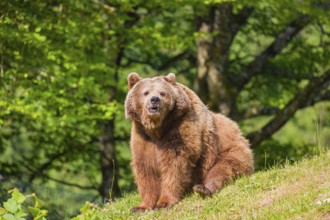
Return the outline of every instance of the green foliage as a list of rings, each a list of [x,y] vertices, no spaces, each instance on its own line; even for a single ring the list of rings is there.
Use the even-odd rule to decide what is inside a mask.
[[[11,195],[11,199],[10,197],[6,202],[3,202],[3,207],[0,206],[0,219],[3,220],[24,220],[29,214],[32,215],[33,219],[36,220],[45,220],[47,215],[47,210],[41,208],[44,206],[44,202],[39,199],[34,193],[25,196],[21,193],[15,187],[15,189],[8,191]],[[30,205],[24,205],[24,204],[26,200],[30,200],[30,202],[32,198],[32,204]]]
[[[263,142],[260,147],[254,150],[254,154],[257,155],[255,159],[255,166],[256,170],[264,169],[268,169],[274,166],[277,166],[289,163],[293,163],[302,159],[306,154],[311,155],[315,155],[315,148],[308,145],[297,145],[293,146],[289,143],[285,144],[280,142],[276,140],[268,140]]]
[[[86,202],[84,206],[80,209],[81,214],[73,218],[70,219],[73,220],[102,220],[99,217],[95,216],[95,214],[100,208],[96,205],[92,203],[88,202]]]
[[[79,183],[83,186],[94,186],[96,190],[100,182],[99,139],[103,134],[103,126],[115,117],[123,118],[123,109],[124,89],[123,83],[115,79],[116,64],[114,62],[118,52],[118,33],[125,30],[120,24],[121,20],[113,13],[108,13],[108,9],[97,3],[69,1],[61,1],[51,4],[41,1],[27,1],[16,0],[0,2],[0,25],[2,30],[0,34],[0,55],[1,59],[0,88],[0,171],[8,184],[1,184],[0,188],[2,192],[14,186],[28,186],[32,184],[44,184],[45,180],[38,181],[41,175],[47,179],[66,180],[70,183]],[[116,137],[127,138],[130,124],[125,120],[117,121]],[[123,171],[128,168],[127,163],[121,163]],[[112,22],[107,24],[107,18]]]
[[[50,180],[94,188],[92,195],[96,194],[101,181],[100,148],[100,138],[104,133],[104,128],[110,120],[114,120],[114,143],[121,190],[126,192],[135,188],[129,165],[130,154],[128,144],[130,125],[125,119],[123,103],[126,92],[126,78],[129,72],[135,71],[147,76],[171,72],[175,72],[179,81],[192,88],[198,79],[196,73],[197,53],[196,40],[205,37],[216,37],[224,33],[214,32],[205,36],[197,31],[196,24],[204,18],[211,17],[210,8],[223,4],[232,4],[235,16],[239,14],[246,6],[255,8],[244,26],[239,29],[228,50],[230,65],[225,74],[231,76],[230,84],[234,84],[240,70],[250,63],[276,39],[276,35],[294,20],[303,15],[309,18],[309,24],[279,54],[269,59],[269,66],[250,81],[242,90],[237,99],[238,113],[265,107],[282,109],[291,98],[312,78],[318,76],[329,67],[330,51],[330,26],[328,12],[323,6],[323,1],[315,0],[298,1],[284,0],[245,0],[241,1],[223,0],[164,1],[158,0],[138,0],[88,1],[60,0],[55,2],[15,0],[5,0],[0,2],[0,179],[0,195],[13,186],[21,186],[26,190],[37,191],[40,184],[50,189],[40,189],[40,197],[55,202],[47,192],[56,189],[60,195],[66,191]],[[316,128],[312,126],[301,127],[301,122],[293,120],[290,130],[299,129],[297,133],[288,132],[265,143],[255,151],[258,166],[277,163],[288,158],[298,159],[308,152],[312,151],[315,141],[309,141],[305,143],[295,143],[296,136],[313,132]],[[256,130],[270,118],[259,118],[248,125],[245,133]],[[54,209],[64,210],[60,200],[53,204]],[[273,74],[273,70],[285,73],[284,75]],[[88,216],[88,208],[81,213]],[[78,194],[75,190],[68,197]],[[309,126],[314,124],[310,121],[305,121]],[[172,59],[181,54],[181,59]],[[307,113],[300,118],[309,118]],[[49,219],[53,217],[50,209]]]
[[[45,220],[49,211],[41,208],[45,206],[45,203],[37,197],[35,193],[28,195],[24,195],[16,188],[8,191],[12,197],[5,202],[3,202],[3,206],[0,206],[0,220],[22,220],[26,219],[29,215],[32,216],[33,220]],[[87,201],[84,206],[80,210],[81,214],[74,217],[70,219],[75,220],[96,220],[101,219],[94,215],[100,208],[96,205]],[[27,205],[26,202],[30,202]]]
[[[325,20],[326,14],[330,12],[324,8],[323,3],[316,1],[262,1],[259,0],[255,1],[238,1],[234,3],[238,10],[244,6],[249,6],[254,7],[253,13],[245,26],[241,28],[234,40],[230,48],[230,59],[231,61],[228,74],[239,77],[240,70],[253,61],[259,55],[267,49],[276,38],[278,33],[284,30],[291,22],[296,21],[301,24],[305,18],[309,23],[289,43],[280,53],[272,55],[268,61],[266,67],[246,85],[244,90],[240,94],[238,100],[238,106],[241,112],[254,108],[271,107],[283,108],[299,89],[306,85],[308,80],[323,73],[329,66],[330,47],[328,46],[330,41],[328,32],[329,28],[329,20]]]
[[[329,138],[330,134],[329,125],[330,121],[329,112],[329,103],[320,103],[313,107],[304,109],[300,111],[278,132],[271,138],[265,141],[258,147],[253,149],[255,157],[255,170],[261,170],[268,169],[272,167],[286,164],[301,160],[305,155],[317,155],[325,149],[329,149]],[[245,132],[249,130],[259,130],[269,119],[269,117],[260,117],[249,120],[245,120],[241,125],[241,126]]]

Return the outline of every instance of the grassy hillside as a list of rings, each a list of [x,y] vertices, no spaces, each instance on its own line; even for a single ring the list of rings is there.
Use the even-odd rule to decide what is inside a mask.
[[[209,198],[204,199],[194,194],[189,194],[177,205],[171,209],[158,211],[151,211],[143,213],[130,213],[130,208],[138,204],[140,200],[137,194],[128,194],[123,198],[97,209],[93,211],[92,219],[162,219],[166,220],[171,219],[275,219],[330,219],[330,152],[328,151],[312,158],[307,158],[293,165],[287,165],[256,173],[249,177],[244,177],[237,180],[227,186],[220,192]]]

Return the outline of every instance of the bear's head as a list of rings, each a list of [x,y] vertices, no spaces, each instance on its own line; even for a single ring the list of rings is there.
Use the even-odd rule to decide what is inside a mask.
[[[127,118],[133,121],[141,123],[145,129],[150,130],[159,128],[167,117],[172,113],[172,115],[183,115],[190,107],[190,101],[188,97],[181,87],[176,83],[175,74],[171,73],[166,76],[161,76],[150,78],[142,78],[136,73],[130,73],[128,77],[128,86],[129,90],[125,102],[125,113]]]

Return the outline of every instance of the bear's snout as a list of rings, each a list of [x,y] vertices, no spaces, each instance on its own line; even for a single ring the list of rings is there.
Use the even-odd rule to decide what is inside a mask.
[[[150,102],[146,105],[148,106],[149,114],[154,115],[159,115],[159,114],[161,111],[161,105],[162,105],[160,97],[156,96],[151,96],[151,97],[148,102]]]
[[[160,104],[160,98],[157,96],[152,96],[150,100],[150,101],[153,107],[154,106],[159,106]]]

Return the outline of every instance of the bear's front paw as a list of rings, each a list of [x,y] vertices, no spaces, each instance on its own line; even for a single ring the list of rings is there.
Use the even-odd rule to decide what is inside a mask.
[[[208,197],[212,195],[211,191],[203,185],[201,184],[197,184],[199,185],[195,185],[193,188],[193,191],[199,194],[203,197]]]
[[[162,208],[169,208],[176,204],[179,200],[177,198],[166,196],[161,196],[161,197],[158,201],[156,205],[155,209],[158,210]]]
[[[142,205],[138,205],[140,206],[133,207],[131,210],[131,212],[144,212],[152,209],[149,207],[144,206]]]

